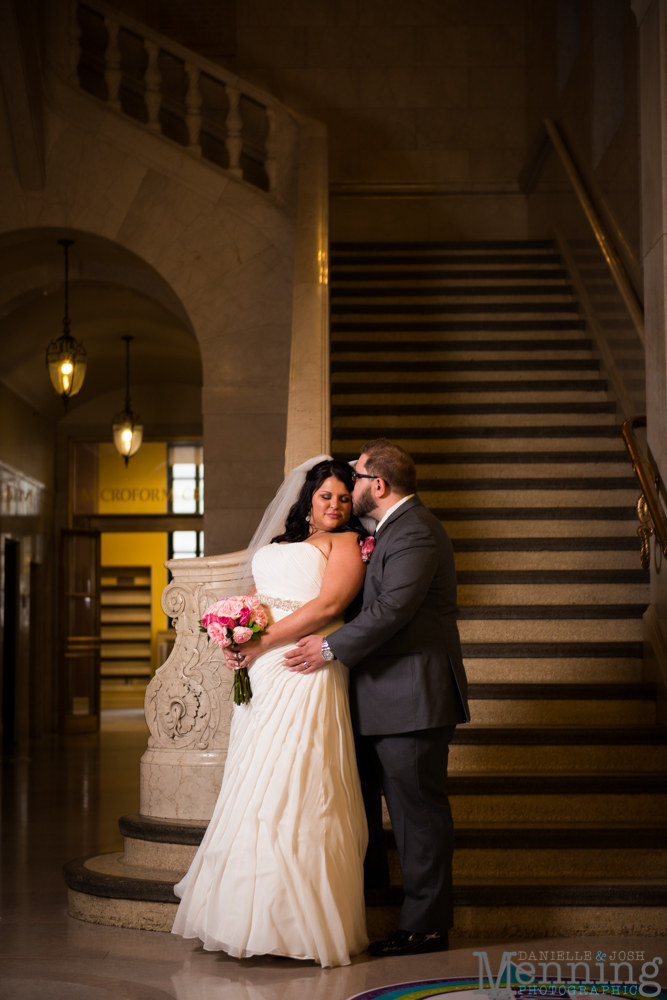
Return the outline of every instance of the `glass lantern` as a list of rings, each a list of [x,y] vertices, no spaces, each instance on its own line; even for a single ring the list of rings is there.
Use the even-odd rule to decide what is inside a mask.
[[[118,452],[123,456],[126,466],[130,457],[139,450],[143,437],[143,426],[140,417],[134,415],[131,410],[125,410],[113,418],[112,428],[114,444]]]
[[[62,397],[65,402],[72,396],[76,395],[81,388],[85,377],[87,362],[86,352],[82,344],[74,339],[66,332],[59,338],[51,342],[46,353],[46,362],[51,382],[56,392]]]

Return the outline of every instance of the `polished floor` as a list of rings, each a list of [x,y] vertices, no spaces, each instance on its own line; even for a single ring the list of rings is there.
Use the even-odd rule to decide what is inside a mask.
[[[472,951],[486,949],[494,973],[507,941],[454,940],[448,953],[397,960],[358,956],[348,968],[324,970],[312,963],[265,957],[238,961],[217,953],[205,953],[197,943],[159,933],[98,926],[74,920],[66,914],[66,890],[60,873],[63,862],[76,857],[123,849],[116,821],[121,814],[139,811],[138,764],[146,744],[147,731],[140,711],[106,711],[100,736],[47,737],[22,750],[5,753],[2,765],[2,855],[0,913],[0,999],[5,1000],[304,1000],[343,1000],[388,984],[477,975],[478,961]],[[542,945],[552,950],[644,951],[646,959],[662,956],[663,983],[667,956],[667,928],[665,938],[581,939],[577,941],[552,939]],[[511,942],[511,951],[530,950],[537,942]]]

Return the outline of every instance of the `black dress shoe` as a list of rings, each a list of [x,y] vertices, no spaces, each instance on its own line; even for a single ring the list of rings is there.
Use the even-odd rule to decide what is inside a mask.
[[[376,956],[399,956],[444,951],[448,950],[448,933],[435,933],[413,932],[398,929],[389,939],[372,943],[367,950],[370,954]]]

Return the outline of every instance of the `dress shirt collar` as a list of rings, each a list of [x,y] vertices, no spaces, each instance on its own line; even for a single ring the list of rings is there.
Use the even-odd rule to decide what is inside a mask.
[[[410,494],[403,497],[388,509],[380,521],[379,521],[375,530],[375,535],[377,535],[378,531],[389,517],[403,504],[408,500],[412,498],[416,494]]]

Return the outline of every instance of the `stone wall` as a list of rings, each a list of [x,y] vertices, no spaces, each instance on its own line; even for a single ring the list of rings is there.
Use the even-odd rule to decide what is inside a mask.
[[[640,205],[637,39],[637,25],[629,0],[615,0],[601,5],[595,0],[532,0],[528,17],[527,104],[527,136],[532,143],[545,116],[556,119],[621,254],[640,297],[643,293],[640,241]],[[553,190],[563,190],[564,180],[555,156],[551,156],[543,171],[539,187],[546,197],[531,197],[528,210],[530,235],[538,238],[548,234]],[[582,234],[588,235],[584,218],[564,205],[572,229],[580,224]]]
[[[332,238],[487,238],[525,235],[524,202],[515,184],[525,151],[525,3],[521,0],[434,0],[381,2],[348,0],[239,0],[237,11],[237,55],[221,59],[222,65],[257,83],[294,108],[328,124]]]

